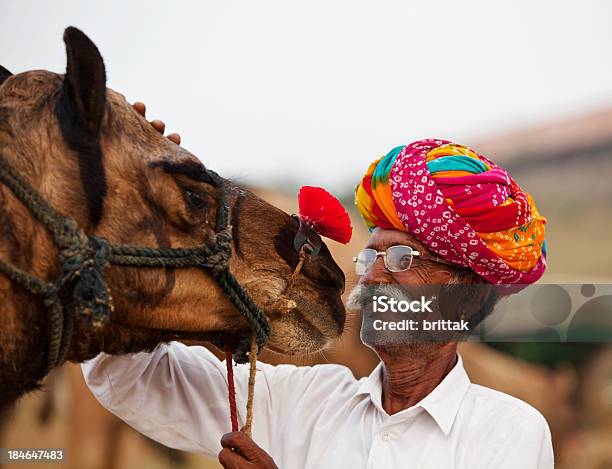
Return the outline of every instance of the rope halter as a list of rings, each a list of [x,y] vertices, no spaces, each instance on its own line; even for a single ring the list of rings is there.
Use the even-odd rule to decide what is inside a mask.
[[[215,234],[203,245],[187,248],[158,248],[111,244],[104,238],[86,234],[73,219],[62,215],[47,203],[44,198],[0,155],[0,180],[50,233],[58,249],[61,272],[54,281],[48,282],[32,275],[5,261],[0,258],[0,272],[32,294],[41,298],[49,313],[50,337],[46,363],[41,379],[64,361],[70,347],[74,326],[75,314],[86,318],[86,324],[95,332],[101,331],[109,319],[113,310],[113,299],[102,272],[110,265],[164,268],[177,268],[198,267],[204,269],[213,277],[232,303],[249,324],[259,350],[264,346],[270,333],[270,326],[266,315],[254,302],[230,271],[229,264],[232,253],[232,238],[227,206],[224,196],[217,210]],[[252,337],[246,337],[240,344],[235,352],[235,361],[245,363],[251,347]],[[222,179],[213,171],[205,170],[206,181],[218,189],[222,184]]]

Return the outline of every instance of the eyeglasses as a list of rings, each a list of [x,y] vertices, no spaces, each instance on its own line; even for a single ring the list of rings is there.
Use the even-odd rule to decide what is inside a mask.
[[[412,265],[414,257],[419,257],[425,259],[429,259],[449,265],[454,265],[442,259],[425,257],[421,252],[416,250],[409,246],[402,245],[390,246],[386,251],[378,251],[374,249],[368,248],[361,250],[356,257],[352,257],[355,264],[356,274],[360,276],[365,275],[376,261],[378,257],[383,257],[385,268],[391,272],[401,272],[409,270]]]
[[[414,257],[422,254],[409,246],[398,245],[389,247],[386,251],[378,251],[374,249],[368,248],[361,250],[356,257],[353,258],[357,275],[364,275],[373,265],[379,256],[383,257],[385,267],[391,272],[402,272],[410,269]]]

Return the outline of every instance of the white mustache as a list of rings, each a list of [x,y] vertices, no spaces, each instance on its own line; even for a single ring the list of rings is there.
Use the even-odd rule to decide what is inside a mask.
[[[366,286],[358,283],[351,291],[347,299],[347,303],[346,305],[349,310],[361,310],[365,304],[371,303],[373,294],[382,295],[399,300],[408,300],[412,299],[399,286],[392,284],[382,284]]]
[[[346,307],[350,310],[361,310],[365,304],[372,301],[372,294],[383,295],[400,300],[410,300],[406,293],[399,285],[391,284],[380,284],[367,286],[362,284],[357,284],[351,291],[347,299]],[[458,275],[453,273],[447,281],[446,285],[457,285],[462,283]]]

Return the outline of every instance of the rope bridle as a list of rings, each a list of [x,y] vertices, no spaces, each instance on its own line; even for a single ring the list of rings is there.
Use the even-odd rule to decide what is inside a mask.
[[[252,355],[263,347],[270,333],[270,326],[264,313],[254,302],[229,270],[229,264],[232,252],[232,237],[228,205],[223,192],[217,209],[215,233],[201,246],[185,248],[157,248],[112,244],[104,238],[86,234],[73,219],[60,214],[0,155],[0,180],[50,233],[59,251],[61,274],[51,282],[33,276],[0,258],[0,272],[32,294],[40,297],[49,311],[50,337],[46,366],[40,379],[44,378],[51,370],[63,362],[69,350],[73,333],[75,316],[83,316],[94,333],[99,332],[109,319],[113,308],[113,301],[102,271],[109,265],[166,268],[198,267],[204,269],[213,277],[232,303],[249,324],[253,335],[243,339],[233,353],[235,362],[242,363],[247,362],[247,354]],[[205,169],[206,181],[216,188],[221,188],[223,180],[213,171]]]

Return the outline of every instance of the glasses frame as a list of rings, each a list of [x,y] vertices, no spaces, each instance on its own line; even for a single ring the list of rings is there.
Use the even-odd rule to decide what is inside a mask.
[[[378,257],[383,257],[383,259],[386,270],[392,273],[398,273],[410,270],[413,260],[415,256],[428,260],[455,267],[458,267],[454,264],[441,258],[423,255],[423,253],[408,245],[394,245],[389,247],[384,251],[378,251],[372,248],[365,248],[359,251],[361,252],[366,251],[370,251],[375,252],[376,256],[369,268],[367,268],[364,274],[356,274],[361,276],[366,275],[370,268],[375,264]],[[397,247],[411,248],[412,254],[410,262],[407,268],[399,270],[391,270],[388,265],[387,258],[387,250]],[[357,263],[359,257],[355,256],[353,258],[353,263]]]

